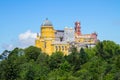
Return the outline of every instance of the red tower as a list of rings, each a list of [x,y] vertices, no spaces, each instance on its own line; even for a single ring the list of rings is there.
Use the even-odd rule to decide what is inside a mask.
[[[81,26],[80,22],[76,21],[78,22],[75,22],[75,32],[78,36],[81,35],[81,28],[80,24]]]

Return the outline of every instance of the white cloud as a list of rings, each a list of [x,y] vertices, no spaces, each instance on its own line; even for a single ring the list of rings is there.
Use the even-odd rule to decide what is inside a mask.
[[[10,44],[2,44],[1,47],[2,45],[2,49],[7,50],[13,50],[15,48],[14,45]]]
[[[32,45],[35,45],[35,39],[37,34],[31,31],[32,30],[27,30],[27,31],[18,35],[18,39],[16,40],[12,40],[12,42],[10,44],[6,43],[5,43],[1,45],[2,51],[5,50],[12,50],[16,47],[23,48],[25,48]]]
[[[18,44],[19,42],[18,46],[22,48],[28,47],[28,46],[36,44],[35,43],[35,39],[37,34],[32,32],[31,30],[27,30],[26,32],[22,33],[18,36],[18,41],[19,39]]]
[[[21,33],[19,36],[19,40],[24,40],[31,39],[35,39],[36,35],[37,34],[30,31],[32,30],[29,30],[24,33]]]

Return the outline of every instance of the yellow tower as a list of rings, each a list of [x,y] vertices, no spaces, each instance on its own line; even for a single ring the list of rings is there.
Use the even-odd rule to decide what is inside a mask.
[[[53,27],[51,22],[47,19],[42,23],[41,28],[41,34],[39,35],[38,33],[37,36],[35,43],[36,47],[37,47],[41,48],[43,52],[48,53],[46,54],[51,55],[54,50],[54,48],[52,44],[54,42],[55,38],[55,31]]]

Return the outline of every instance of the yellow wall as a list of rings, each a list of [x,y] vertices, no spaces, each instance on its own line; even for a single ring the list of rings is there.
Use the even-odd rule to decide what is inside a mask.
[[[75,41],[77,42],[89,44],[95,44],[94,39],[90,38],[76,38]]]
[[[45,53],[48,53],[46,54],[51,55],[52,51],[53,53],[52,47],[51,43],[52,45],[52,40],[46,40],[46,44]]]
[[[54,52],[60,51],[64,53],[64,55],[68,55],[69,51],[68,53],[69,45],[70,44],[54,44]]]
[[[41,49],[44,53],[45,50],[44,45],[44,40],[40,39],[36,40],[35,43],[36,47],[41,48]]]
[[[55,31],[52,26],[42,26],[41,29],[41,37],[48,38],[55,38]]]
[[[68,55],[69,51],[68,52],[69,48],[69,44],[68,43],[62,44],[53,44],[55,40],[55,31],[53,27],[51,26],[42,26],[41,29],[41,36],[38,36],[38,34],[35,42],[36,47],[42,48],[41,49],[42,51],[49,55],[51,55],[53,52],[60,51],[64,53],[64,55]]]
[[[41,49],[42,51],[49,55],[51,55],[54,50],[52,43],[54,41],[55,37],[55,31],[52,26],[42,26],[41,29],[41,37],[40,35],[38,39],[38,35],[36,40],[35,43],[36,47],[42,48]]]

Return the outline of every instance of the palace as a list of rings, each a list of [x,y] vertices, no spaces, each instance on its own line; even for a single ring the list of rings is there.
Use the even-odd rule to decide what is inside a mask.
[[[64,55],[68,55],[70,52],[70,48],[73,46],[75,46],[79,51],[81,47],[87,47],[94,46],[96,44],[97,40],[97,34],[95,32],[90,34],[82,34],[81,31],[81,26],[80,22],[76,21],[78,22],[75,22],[75,26],[73,30],[73,28],[69,28],[65,27],[64,30],[55,30],[52,23],[47,19],[42,23],[41,27],[41,31],[40,35],[38,32],[35,42],[35,46],[39,48],[41,48],[42,51],[49,55],[51,55],[53,52],[60,51],[64,53]]]

